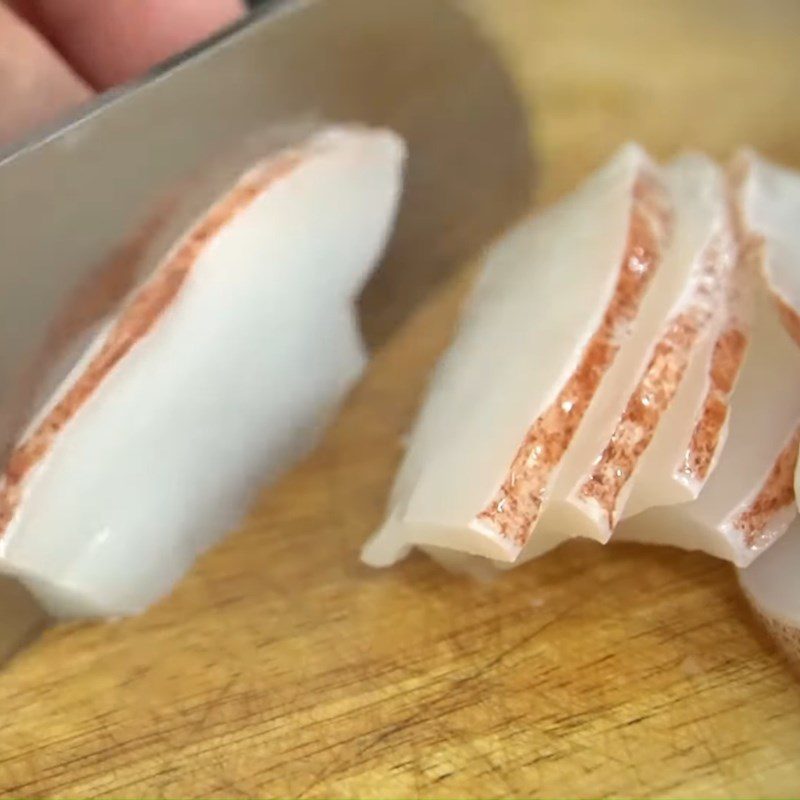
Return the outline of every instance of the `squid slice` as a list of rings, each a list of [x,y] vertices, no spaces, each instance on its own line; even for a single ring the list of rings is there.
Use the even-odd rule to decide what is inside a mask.
[[[639,480],[639,466],[657,432],[672,442],[677,432],[663,429],[662,423],[693,361],[704,354],[706,341],[715,334],[721,309],[726,309],[737,258],[737,247],[723,173],[707,157],[692,154],[680,157],[665,169],[665,181],[675,210],[674,232],[662,266],[643,303],[631,340],[610,374],[605,402],[593,405],[569,455],[574,469],[563,469],[554,492],[553,510],[546,512],[542,524],[571,529],[572,533],[607,542],[625,506],[635,480]],[[677,458],[671,468],[662,461],[655,482],[672,481],[680,467]],[[703,382],[695,382],[696,403],[701,405]],[[743,351],[743,335],[738,350],[737,368]],[[687,430],[683,441],[686,448],[692,436]],[[706,361],[704,371],[710,372],[712,362]]]
[[[757,561],[738,573],[740,583],[748,599],[765,624],[768,630],[796,668],[800,669],[800,522],[795,521],[782,539],[760,557]]]
[[[400,192],[404,147],[394,133],[355,128],[333,128],[263,162],[247,173],[188,231],[100,333],[19,441],[0,480],[0,570],[18,577],[53,615],[110,616],[137,612],[168,593],[193,560],[234,522],[255,490],[305,451],[364,365],[365,357],[354,309],[354,298],[382,251],[394,217]]]
[[[387,565],[402,557],[411,545],[437,546],[509,562],[514,560],[529,540],[543,550],[556,544],[535,531],[539,515],[577,432],[599,392],[609,393],[608,378],[620,351],[627,342],[647,289],[657,272],[670,221],[669,201],[656,168],[640,148],[628,145],[570,197],[512,230],[491,252],[455,342],[438,367],[391,498],[389,520],[367,545],[362,556],[373,565]]]
[[[763,274],[782,321],[800,347],[800,226],[800,172],[774,165],[750,151],[743,151],[734,161],[732,172],[738,187],[742,212],[751,228],[764,239],[766,253],[763,262]]]
[[[742,151],[734,161],[732,171],[738,183],[744,212],[765,241],[764,276],[784,325],[795,341],[800,347],[800,231],[797,224],[800,219],[800,173],[772,164],[751,151]],[[800,498],[800,460],[796,468],[794,483],[795,496]]]
[[[746,239],[746,258],[757,279],[754,288],[756,315],[751,348],[731,402],[730,432],[718,466],[695,502],[666,509],[652,509],[635,517],[619,529],[619,537],[666,544],[707,551],[745,568],[784,533],[796,516],[794,481],[800,437],[800,345],[793,335],[798,332],[795,287],[796,274],[800,273],[800,238],[795,231],[800,205],[800,175],[771,165],[750,153],[737,158],[731,171],[736,193],[739,221]]]
[[[688,480],[687,469],[691,451],[705,453],[709,474],[716,464],[719,451],[727,436],[729,405],[729,391],[722,391],[713,416],[716,438],[708,452],[692,445],[698,431],[708,430],[709,426],[702,425],[702,416],[712,416],[713,411],[704,413],[703,405],[710,405],[707,399],[712,392],[711,379],[715,371],[713,363],[717,344],[714,336],[707,336],[700,342],[670,405],[666,410],[651,442],[642,456],[628,500],[623,509],[622,519],[626,519],[648,508],[659,505],[670,505],[695,499],[707,475],[702,480]],[[733,380],[725,388],[732,389]]]
[[[651,506],[675,504],[695,499],[715,467],[727,437],[731,395],[741,370],[748,342],[754,281],[753,241],[742,228],[732,207],[728,184],[720,170],[707,161],[706,169],[695,172],[695,179],[705,180],[707,237],[691,255],[701,278],[705,278],[705,270],[716,262],[722,273],[705,294],[711,313],[703,314],[705,325],[699,325],[685,373],[640,462],[623,515],[629,517]],[[691,202],[679,206],[677,214],[691,225],[692,214],[698,213],[698,223],[702,217],[701,209]]]
[[[693,153],[677,159],[665,169],[665,181],[673,203],[675,217],[673,235],[662,265],[642,306],[633,334],[639,348],[630,348],[627,373],[620,370],[609,373],[609,384],[614,390],[601,414],[591,409],[570,453],[574,467],[563,469],[552,493],[555,499],[544,512],[538,533],[557,541],[567,533],[607,541],[627,504],[632,487],[640,486],[638,498],[630,499],[648,509],[655,500],[677,502],[696,496],[696,486],[712,469],[726,432],[727,397],[738,374],[746,345],[747,296],[752,292],[751,267],[740,251],[725,175],[710,159]],[[539,555],[533,539],[518,558],[518,563]],[[685,465],[691,455],[693,482]],[[609,416],[609,409],[619,408],[619,417]],[[625,364],[620,358],[614,368]]]
[[[800,351],[781,323],[772,300],[761,282],[758,286],[752,336],[739,382],[732,396],[729,434],[717,466],[694,502],[666,507],[656,507],[630,518],[619,526],[615,537],[649,543],[669,544],[689,549],[698,549],[745,567],[785,532],[797,514],[794,500],[793,477],[797,460],[800,419]]]

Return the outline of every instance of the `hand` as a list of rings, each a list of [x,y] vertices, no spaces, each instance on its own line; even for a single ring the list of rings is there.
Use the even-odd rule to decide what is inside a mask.
[[[38,126],[51,122],[66,111],[89,99],[94,93],[137,76],[162,60],[205,38],[244,13],[243,0],[4,0],[0,0],[0,148]]]

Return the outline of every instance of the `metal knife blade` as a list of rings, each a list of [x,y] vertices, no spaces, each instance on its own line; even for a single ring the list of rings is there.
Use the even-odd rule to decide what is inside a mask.
[[[147,268],[170,235],[163,230],[137,250],[142,231],[151,229],[155,213],[178,194],[191,195],[191,202],[182,202],[183,215],[204,204],[215,183],[205,173],[238,169],[257,147],[313,121],[355,121],[390,126],[407,138],[410,156],[404,199],[391,249],[361,299],[362,326],[371,347],[381,344],[429,290],[528,206],[532,170],[526,119],[509,78],[497,56],[465,13],[444,0],[298,0],[274,4],[131,86],[107,94],[68,123],[0,157],[0,459],[7,451],[44,391],[38,366],[48,358],[53,326],[75,293],[102,272],[123,285],[131,279],[130,258],[137,259],[136,274]],[[62,373],[72,364],[69,352],[62,354]],[[178,212],[170,215],[174,225],[183,218]]]

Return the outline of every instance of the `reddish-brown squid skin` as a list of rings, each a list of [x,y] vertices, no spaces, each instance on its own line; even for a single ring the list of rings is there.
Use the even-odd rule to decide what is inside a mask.
[[[732,250],[735,246],[732,237],[722,234],[710,243],[702,257],[701,272],[695,279],[696,291],[692,304],[670,322],[666,332],[657,343],[650,360],[599,460],[579,491],[582,498],[596,503],[605,515],[608,528],[612,529],[616,523],[616,509],[619,496],[632,475],[639,460],[653,438],[659,422],[672,401],[690,361],[700,335],[710,322],[721,299],[717,295],[724,284],[725,274],[731,267]]]
[[[742,364],[748,343],[747,333],[738,323],[721,334],[715,344],[711,359],[710,384],[683,460],[676,471],[684,481],[702,483],[708,477],[730,410],[729,400]]]
[[[540,513],[552,475],[566,452],[603,377],[611,365],[620,347],[620,334],[635,318],[646,289],[661,259],[671,222],[667,193],[654,175],[642,170],[634,186],[628,237],[617,282],[601,323],[589,341],[577,367],[554,401],[531,425],[509,468],[507,475],[496,495],[476,517],[520,547],[529,539]]]
[[[724,428],[730,413],[730,398],[743,363],[750,337],[749,326],[746,320],[747,314],[741,315],[742,297],[752,294],[754,282],[762,267],[763,253],[763,240],[745,229],[737,204],[731,203],[731,214],[739,250],[736,268],[736,279],[731,285],[732,290],[727,302],[731,310],[728,324],[718,338],[712,353],[709,386],[685,453],[674,473],[682,482],[691,485],[702,485],[708,477],[721,441]]]
[[[672,401],[689,364],[700,336],[712,322],[718,308],[730,307],[726,326],[715,342],[709,367],[709,388],[679,471],[682,480],[704,481],[711,467],[729,412],[729,398],[742,364],[747,343],[744,323],[738,313],[739,295],[747,278],[746,271],[752,268],[751,255],[738,233],[731,215],[725,229],[712,240],[701,257],[702,272],[694,279],[697,289],[692,305],[671,322],[666,333],[657,344],[652,357],[617,426],[592,473],[580,488],[580,497],[595,502],[605,517],[610,531],[617,523],[619,497],[635,470],[637,463],[652,440],[660,420]]]
[[[687,312],[673,321],[667,334],[659,341],[643,378],[631,397],[621,419],[591,474],[579,489],[581,498],[597,503],[606,517],[608,527],[612,529],[616,522],[615,510],[618,497],[630,478],[639,459],[651,441],[660,418],[669,406],[688,365],[690,354],[700,332],[700,321]]]
[[[773,542],[777,535],[769,530],[769,523],[772,518],[783,510],[793,506],[795,502],[794,475],[798,457],[798,447],[800,443],[800,427],[798,427],[779,454],[758,493],[748,507],[737,515],[733,521],[733,527],[742,534],[745,544],[748,548],[762,550]]]
[[[12,388],[11,397],[6,399],[5,406],[13,429],[18,430],[23,426],[35,401],[36,391],[67,348],[82,334],[88,332],[94,324],[99,323],[120,303],[133,287],[137,272],[149,247],[170,213],[166,205],[149,218],[129,239],[125,241],[77,287],[54,320],[37,355]],[[5,463],[13,445],[6,452],[0,453],[0,460]]]
[[[49,451],[56,438],[107,376],[141,339],[148,334],[174,301],[205,245],[222,227],[247,206],[272,183],[292,171],[304,159],[298,153],[289,152],[249,173],[192,228],[169,257],[156,270],[149,280],[135,293],[106,337],[104,343],[82,372],[38,425],[12,452],[0,481],[0,536],[6,531],[20,501],[25,478],[31,470]]]

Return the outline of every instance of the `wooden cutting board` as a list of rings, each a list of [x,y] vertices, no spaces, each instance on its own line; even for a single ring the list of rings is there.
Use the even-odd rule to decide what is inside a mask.
[[[800,791],[800,687],[753,622],[728,565],[704,556],[663,549],[576,543],[489,585],[452,577],[419,555],[388,572],[372,572],[358,563],[358,547],[379,522],[392,475],[427,372],[446,342],[471,273],[467,264],[459,275],[429,300],[381,352],[318,452],[263,496],[248,520],[183,582],[173,597],[143,617],[113,625],[81,625],[50,631],[0,673],[0,788],[6,795],[111,796],[606,796],[796,796]],[[612,0],[472,0],[471,6],[504,54],[526,101],[541,168],[537,200],[547,202],[566,190],[625,139],[639,139],[659,157],[696,146],[724,159],[739,143],[750,143],[776,159],[800,168],[800,6],[792,0],[657,0],[623,3]]]

